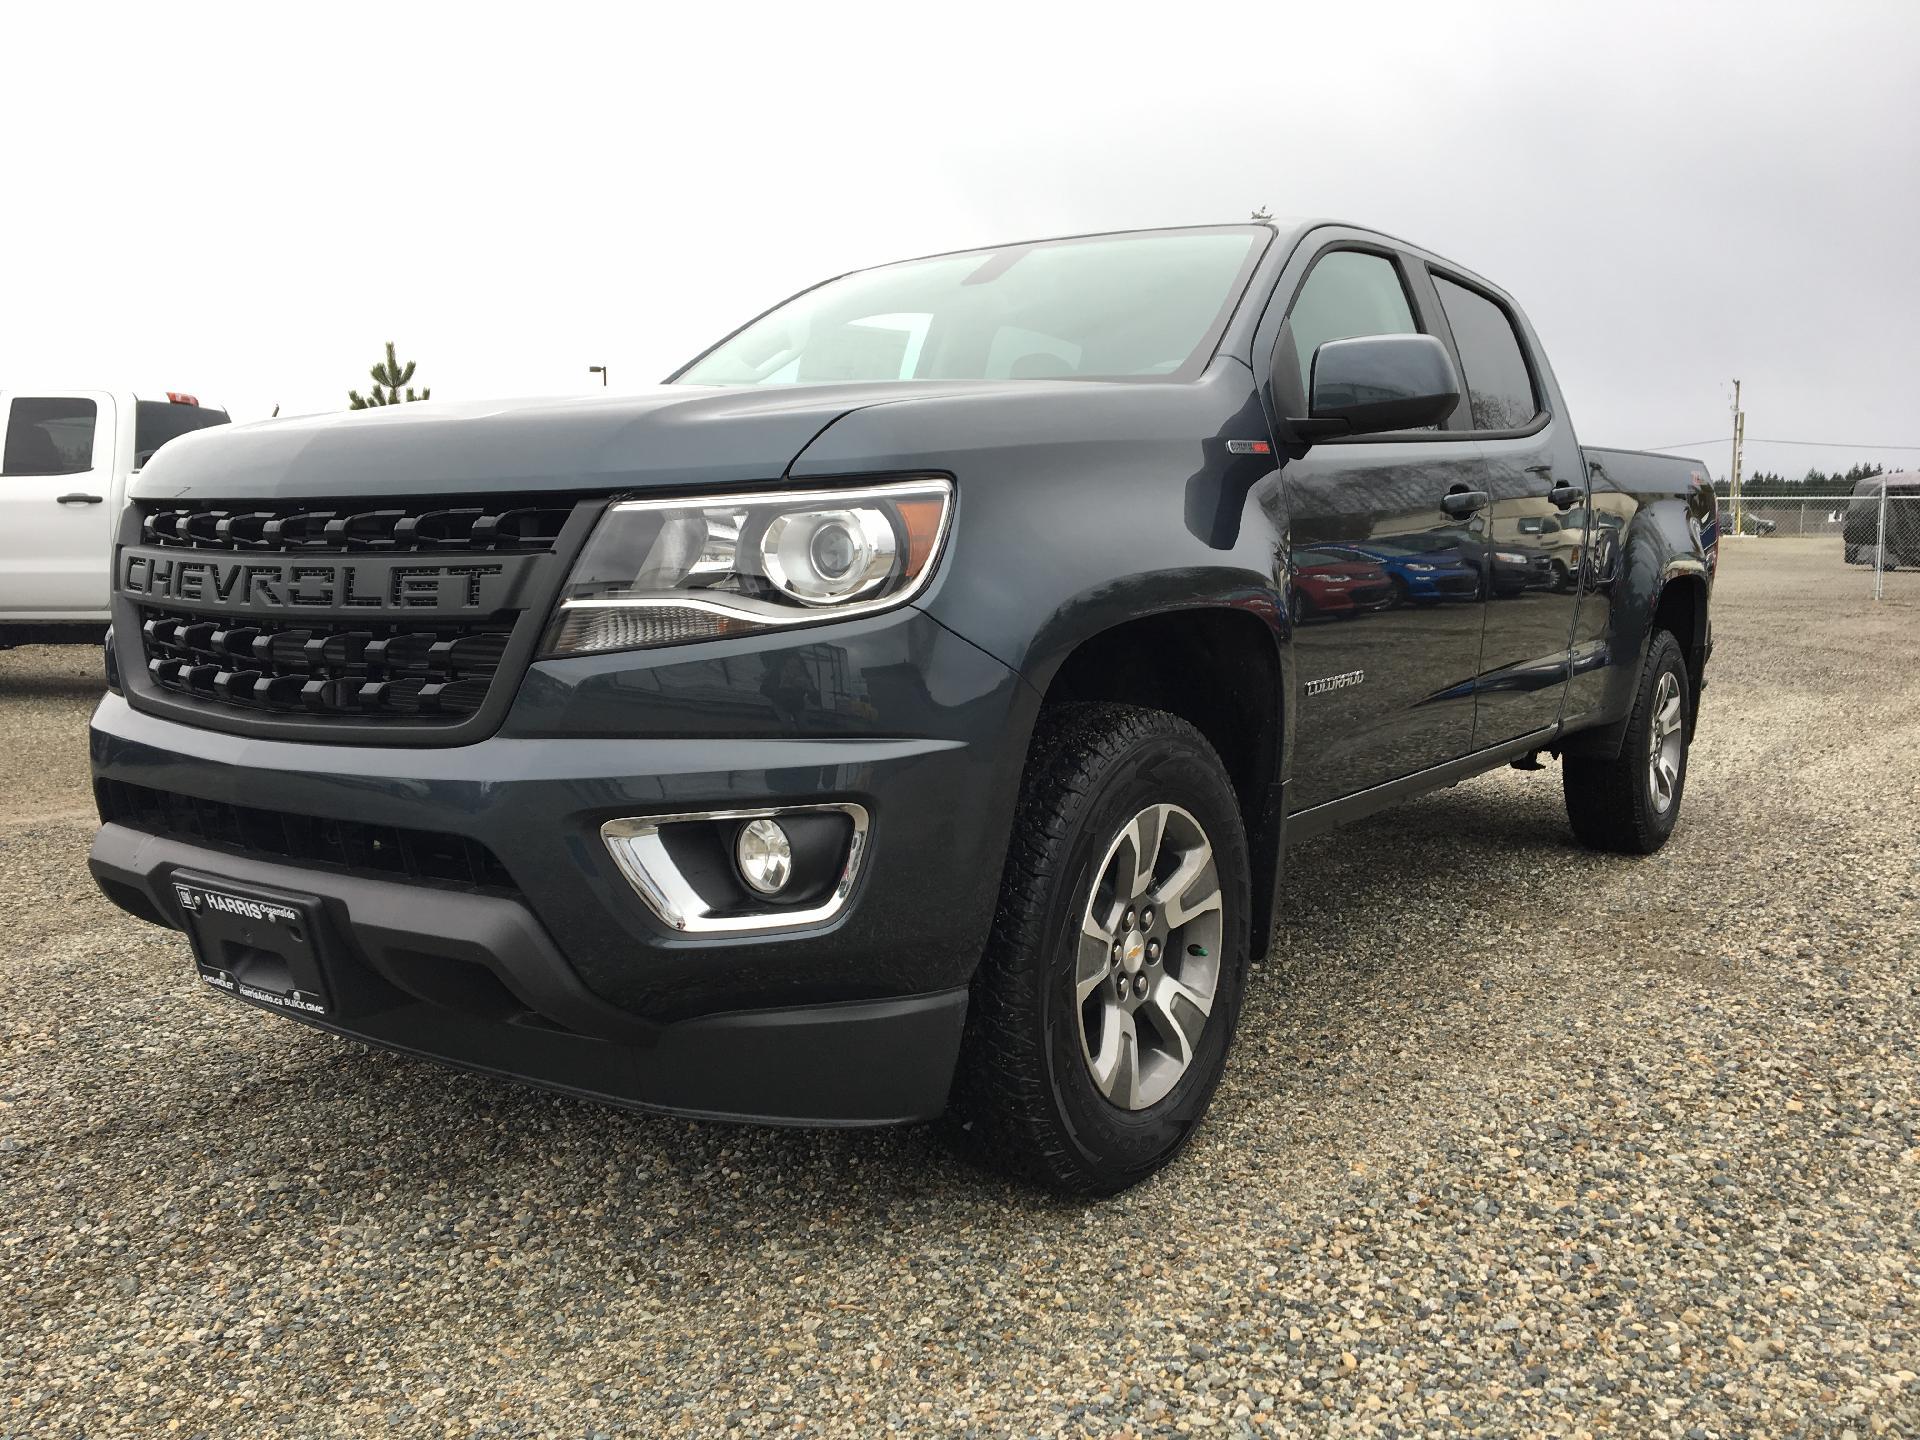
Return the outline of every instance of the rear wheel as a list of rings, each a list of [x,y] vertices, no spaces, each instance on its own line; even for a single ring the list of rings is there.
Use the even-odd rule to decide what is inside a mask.
[[[1561,763],[1567,812],[1577,838],[1589,848],[1627,854],[1650,854],[1662,847],[1676,825],[1684,793],[1689,745],[1690,679],[1681,647],[1669,631],[1655,632],[1620,753],[1612,759],[1566,756]]]
[[[1246,978],[1250,910],[1247,848],[1234,792],[1212,747],[1186,722],[1163,712],[1112,704],[1058,706],[1044,713],[1031,753],[992,934],[973,991],[953,1107],[986,1157],[1032,1181],[1072,1194],[1110,1194],[1149,1176],[1176,1154],[1199,1124],[1225,1067]]]

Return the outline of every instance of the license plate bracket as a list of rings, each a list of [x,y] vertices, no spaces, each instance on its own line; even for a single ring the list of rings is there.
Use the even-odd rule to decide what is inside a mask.
[[[297,1014],[326,1017],[333,1009],[321,955],[320,934],[321,903],[318,897],[188,872],[174,872],[171,883],[202,980],[214,987],[251,1002]]]

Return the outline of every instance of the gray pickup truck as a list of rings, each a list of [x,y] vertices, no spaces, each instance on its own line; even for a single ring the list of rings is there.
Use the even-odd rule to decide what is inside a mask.
[[[1545,356],[1514,301],[1469,271],[1389,236],[1336,223],[1231,225],[1077,237],[946,254],[841,276],[760,315],[645,395],[424,405],[224,427],[175,440],[139,476],[117,540],[109,682],[90,737],[101,821],[91,866],[105,892],[133,914],[186,932],[207,985],[319,1029],[632,1107],[776,1123],[865,1126],[955,1114],[985,1155],[1041,1183],[1080,1194],[1119,1190],[1170,1160],[1201,1120],[1225,1065],[1250,967],[1272,945],[1288,843],[1490,768],[1559,757],[1573,834],[1591,847],[1646,855],[1675,827],[1708,655],[1713,503],[1697,463],[1581,447]]]

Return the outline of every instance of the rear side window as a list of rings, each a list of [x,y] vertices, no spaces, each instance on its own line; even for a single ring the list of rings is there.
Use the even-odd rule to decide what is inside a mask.
[[[170,440],[192,431],[229,422],[229,417],[224,411],[168,402],[141,400],[136,403],[135,469],[144,465],[154,452]]]
[[[1518,334],[1506,310],[1490,298],[1437,274],[1433,278],[1465,372],[1463,379],[1468,387],[1473,429],[1485,431],[1513,430],[1526,426],[1540,411]]]
[[[56,397],[18,397],[12,400],[0,473],[10,476],[38,476],[83,473],[91,468],[98,405],[91,399]]]
[[[1320,345],[1332,340],[1388,334],[1413,334],[1419,331],[1395,264],[1382,256],[1356,251],[1334,251],[1319,259],[1295,300],[1288,317],[1299,362],[1301,379],[1310,390],[1313,358]]]

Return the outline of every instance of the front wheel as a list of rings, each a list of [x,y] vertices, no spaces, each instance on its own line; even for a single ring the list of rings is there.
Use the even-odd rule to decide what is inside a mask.
[[[1027,1179],[1070,1194],[1113,1194],[1167,1164],[1194,1132],[1224,1071],[1245,983],[1250,932],[1249,859],[1236,797],[1216,753],[1190,724],[1163,712],[1116,704],[1075,704],[1044,711],[1030,754],[992,935],[973,988],[953,1106],[982,1154]]]
[[[1564,795],[1569,818],[1578,840],[1591,849],[1630,854],[1651,854],[1663,846],[1676,825],[1684,793],[1690,736],[1690,678],[1682,649],[1671,633],[1661,630],[1653,637],[1620,753],[1610,760],[1568,755],[1562,760]]]

